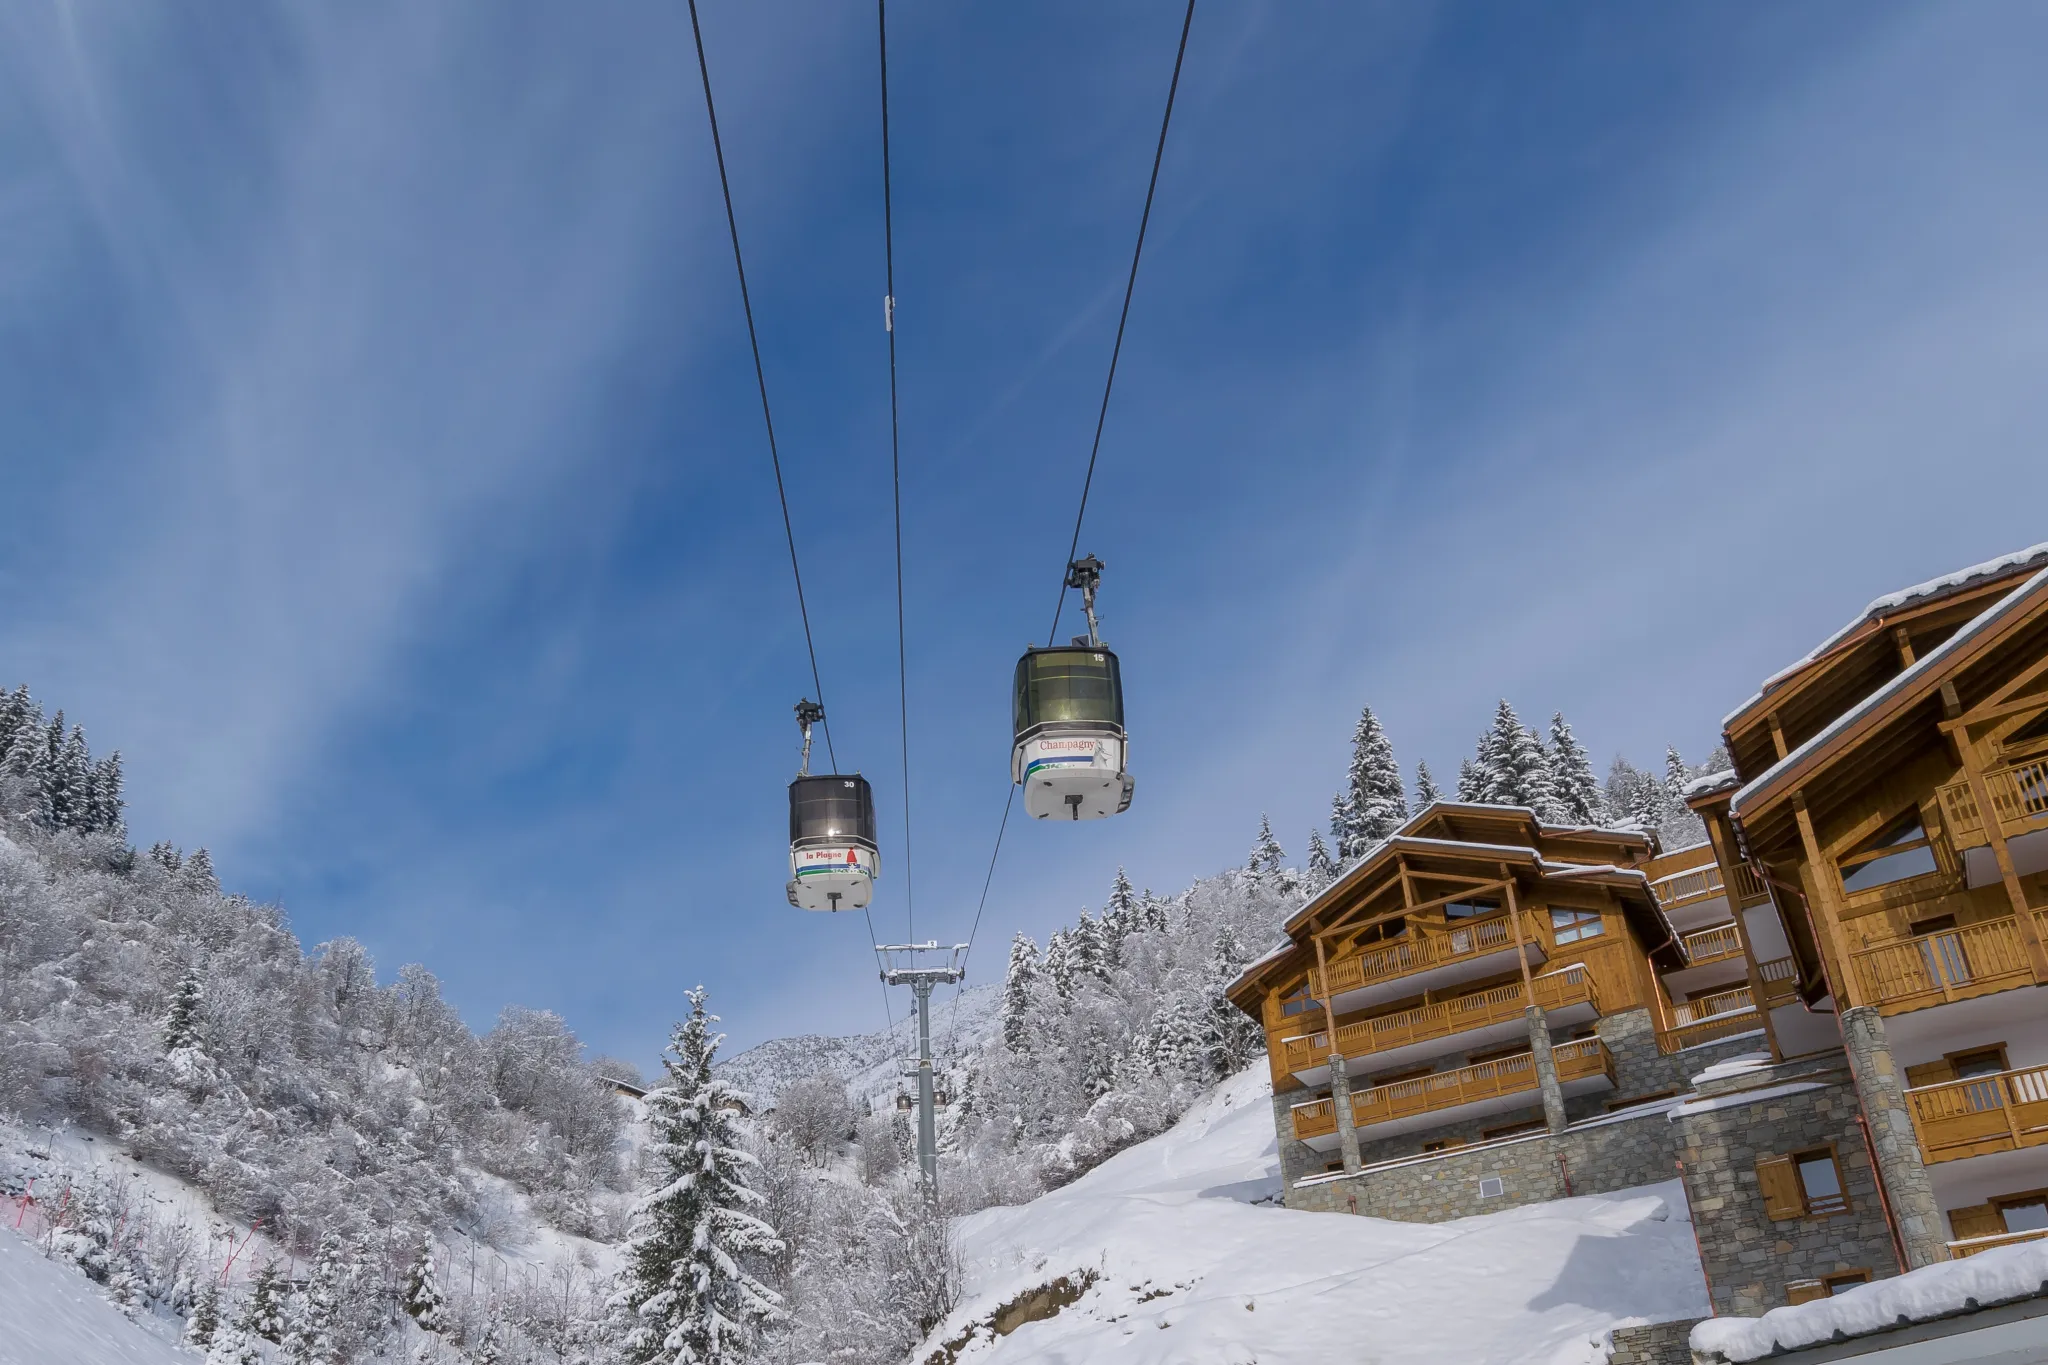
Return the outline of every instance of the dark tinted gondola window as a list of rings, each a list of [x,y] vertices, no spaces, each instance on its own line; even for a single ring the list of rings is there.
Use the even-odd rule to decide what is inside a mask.
[[[793,843],[806,839],[849,838],[874,843],[874,818],[871,789],[861,776],[815,775],[796,779],[791,785],[790,837]]]
[[[1034,725],[1059,722],[1109,724],[1122,728],[1123,713],[1118,660],[1110,651],[1077,649],[1034,652],[1025,656],[1018,665],[1014,701],[1014,727],[1019,736]]]

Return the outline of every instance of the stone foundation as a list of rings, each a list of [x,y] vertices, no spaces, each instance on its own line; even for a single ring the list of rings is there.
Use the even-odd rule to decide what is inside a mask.
[[[1607,1365],[1692,1365],[1693,1359],[1688,1342],[1690,1332],[1697,1320],[1682,1320],[1614,1330],[1612,1340],[1614,1345]]]

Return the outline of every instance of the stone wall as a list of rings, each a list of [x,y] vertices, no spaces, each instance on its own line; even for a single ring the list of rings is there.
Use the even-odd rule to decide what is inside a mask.
[[[1614,1330],[1612,1337],[1613,1347],[1607,1365],[1692,1365],[1693,1357],[1688,1344],[1690,1331],[1697,1320],[1682,1320]]]
[[[1826,1068],[1809,1065],[1757,1072],[1748,1079],[1758,1098],[1745,1100],[1746,1091],[1708,1095],[1671,1124],[1679,1136],[1687,1193],[1715,1314],[1755,1315],[1788,1302],[1787,1283],[1865,1268],[1878,1279],[1900,1272],[1859,1123],[1857,1095],[1840,1061]],[[1767,1217],[1756,1167],[1759,1158],[1788,1154],[1833,1143],[1850,1206],[1843,1214],[1777,1220]],[[1770,1094],[1788,1083],[1815,1086],[1789,1094]]]
[[[1366,1170],[1352,1176],[1330,1175],[1291,1188],[1284,1197],[1287,1207],[1301,1210],[1359,1214],[1401,1221],[1433,1223],[1576,1195],[1608,1192],[1667,1181],[1677,1177],[1677,1132],[1660,1107],[1639,1115],[1570,1128],[1563,1134],[1540,1133]],[[1502,1194],[1483,1197],[1479,1184],[1490,1177],[1502,1180]]]
[[[1302,1178],[1323,1173],[1325,1162],[1334,1159],[1334,1155],[1327,1157],[1293,1138],[1291,1106],[1296,1103],[1304,1102],[1311,1093],[1303,1088],[1272,1094],[1272,1103],[1283,1187],[1290,1188]]]

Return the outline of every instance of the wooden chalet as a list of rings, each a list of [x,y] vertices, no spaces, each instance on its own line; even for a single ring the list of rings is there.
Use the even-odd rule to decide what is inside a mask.
[[[1522,808],[1438,803],[1407,823],[1287,921],[1288,943],[1248,969],[1229,989],[1229,998],[1266,1028],[1287,1183],[1306,1175],[1456,1148],[1530,1131],[1561,1132],[1569,1124],[1637,1099],[1670,1096],[1683,1081],[1686,1050],[1740,1036],[1757,1048],[1756,966],[1732,920],[1711,849],[1658,858],[1652,837],[1629,830],[1550,827]]]
[[[1746,878],[1788,959],[1766,972],[1774,1046],[1782,1055],[1789,1030],[1826,1040],[1825,1022],[1837,1024],[1861,1095],[1871,1143],[1906,1259],[1914,1265],[2048,1234],[2048,890],[2048,544],[1885,598],[1765,687],[1724,722],[1734,773],[1696,789],[1691,802],[1710,821],[1719,876]]]

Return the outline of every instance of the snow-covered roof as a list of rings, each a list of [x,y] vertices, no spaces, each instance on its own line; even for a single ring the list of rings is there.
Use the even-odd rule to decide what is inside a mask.
[[[1759,1318],[1721,1317],[1699,1322],[1690,1333],[1690,1348],[1708,1359],[1742,1365],[1780,1352],[1869,1335],[1896,1328],[2048,1295],[2048,1243],[2035,1242],[1985,1250],[1961,1260],[1938,1263],[1807,1303],[1774,1309]]]
[[[1960,629],[1955,634],[1857,704],[1737,792],[1730,806],[1737,814],[1783,778],[1835,746],[1836,742],[1896,699],[1939,675],[1955,655],[2029,605],[2048,587],[2048,569],[2042,569]]]
[[[1688,801],[1730,789],[1739,785],[1739,777],[1733,767],[1695,777],[1681,787],[1681,796]]]
[[[1863,612],[1798,660],[1766,678],[1760,690],[1723,718],[1724,730],[1782,682],[1828,654],[1867,625],[1908,607],[1920,606],[2018,572],[2048,566],[2048,541],[1884,595],[1872,601]]]

